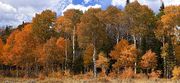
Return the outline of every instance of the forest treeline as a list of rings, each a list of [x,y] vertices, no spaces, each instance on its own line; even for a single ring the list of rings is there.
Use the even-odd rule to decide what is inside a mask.
[[[180,26],[180,6],[170,6],[166,7],[162,4],[160,11],[157,15],[149,8],[145,5],[141,5],[136,1],[126,5],[126,7],[122,10],[110,5],[105,11],[99,8],[91,8],[84,12],[74,9],[70,9],[64,12],[63,16],[57,16],[56,13],[50,10],[45,10],[40,13],[35,15],[30,23],[24,23],[16,28],[15,29],[7,27],[0,35],[0,76],[21,77],[38,77],[40,73],[42,75],[47,76],[52,73],[57,72],[65,72],[65,76],[69,71],[69,74],[74,75],[86,74],[90,72],[92,73],[93,77],[102,76],[127,78],[128,77],[132,78],[145,75],[151,77],[180,78],[180,67],[178,67],[180,63],[180,29],[177,27]]]

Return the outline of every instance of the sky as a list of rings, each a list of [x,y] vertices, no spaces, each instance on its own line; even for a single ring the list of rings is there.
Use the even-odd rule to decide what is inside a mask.
[[[10,25],[15,26],[19,25],[20,24],[24,21],[26,22],[30,22],[37,12],[38,13],[39,13],[46,9],[50,9],[56,12],[58,16],[59,15],[63,15],[63,12],[67,10],[68,9],[79,9],[83,11],[85,11],[92,7],[93,8],[100,8],[105,9],[109,6],[111,5],[116,6],[122,10],[126,3],[126,0],[0,0],[0,26]],[[158,12],[159,8],[161,5],[161,0],[138,0],[139,3],[144,5],[148,5],[148,7],[152,9],[154,12]],[[174,5],[180,5],[180,0],[163,0],[165,5],[165,6]],[[135,0],[129,0],[132,2]]]

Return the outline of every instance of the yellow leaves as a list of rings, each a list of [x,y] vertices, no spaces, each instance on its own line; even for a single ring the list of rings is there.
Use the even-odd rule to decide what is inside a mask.
[[[162,23],[163,21],[164,27],[174,27],[176,25],[174,24],[175,22],[176,15],[174,13],[170,13],[170,14],[163,15],[161,18]]]
[[[180,6],[168,6],[170,7],[166,7],[164,11],[165,13],[166,14],[161,17],[161,20],[163,24],[163,28],[167,29],[166,33],[167,31],[168,33],[166,34],[171,35],[169,34],[174,34],[174,28],[178,25],[180,24],[179,22],[180,14]]]
[[[180,67],[176,66],[175,66],[173,70],[172,69],[173,79],[180,79]]]
[[[165,14],[178,13],[180,12],[180,6],[169,6],[164,9]]]

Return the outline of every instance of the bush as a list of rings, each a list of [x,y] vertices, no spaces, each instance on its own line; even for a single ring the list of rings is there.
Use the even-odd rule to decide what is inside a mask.
[[[46,77],[45,74],[41,73],[39,73],[38,78],[40,80],[45,80]]]
[[[124,70],[120,76],[121,79],[125,79],[132,78],[136,75],[135,74],[132,68],[128,68]]]
[[[64,73],[65,78],[66,77],[70,77],[71,76],[70,71],[71,70],[65,70]]]
[[[160,77],[161,73],[161,71],[157,70],[158,71],[154,71],[149,74],[148,73],[149,78],[154,79],[158,79]]]
[[[135,74],[135,76],[134,77],[138,79],[147,79],[148,78],[146,74],[140,73],[139,74]]]
[[[105,68],[104,70],[103,68],[102,70],[98,75],[98,79],[101,80],[106,78],[107,77],[106,72]]]
[[[172,69],[173,78],[171,79],[180,79],[180,67],[175,66],[173,70]]]
[[[106,76],[106,71],[107,70],[103,69],[102,70],[98,75],[98,77],[102,78],[100,77],[106,77],[107,75]]]
[[[85,80],[93,78],[93,74],[94,76],[93,71],[90,71],[88,72],[85,74],[84,73],[84,78]]]
[[[63,72],[57,71],[59,72],[53,72],[47,75],[49,76],[47,77],[56,78],[62,79],[63,75]]]
[[[114,79],[117,77],[117,73],[115,71],[111,71],[108,75],[109,78]]]

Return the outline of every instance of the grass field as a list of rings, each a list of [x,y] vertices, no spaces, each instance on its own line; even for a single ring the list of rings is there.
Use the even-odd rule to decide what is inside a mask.
[[[99,80],[95,79],[85,80],[81,79],[77,80],[73,79],[67,79],[69,78],[65,79],[49,78],[43,79],[45,80],[33,79],[17,78],[0,78],[0,83],[180,83],[180,80],[161,79],[154,80],[148,79],[130,79],[122,80],[118,79],[106,80]]]

